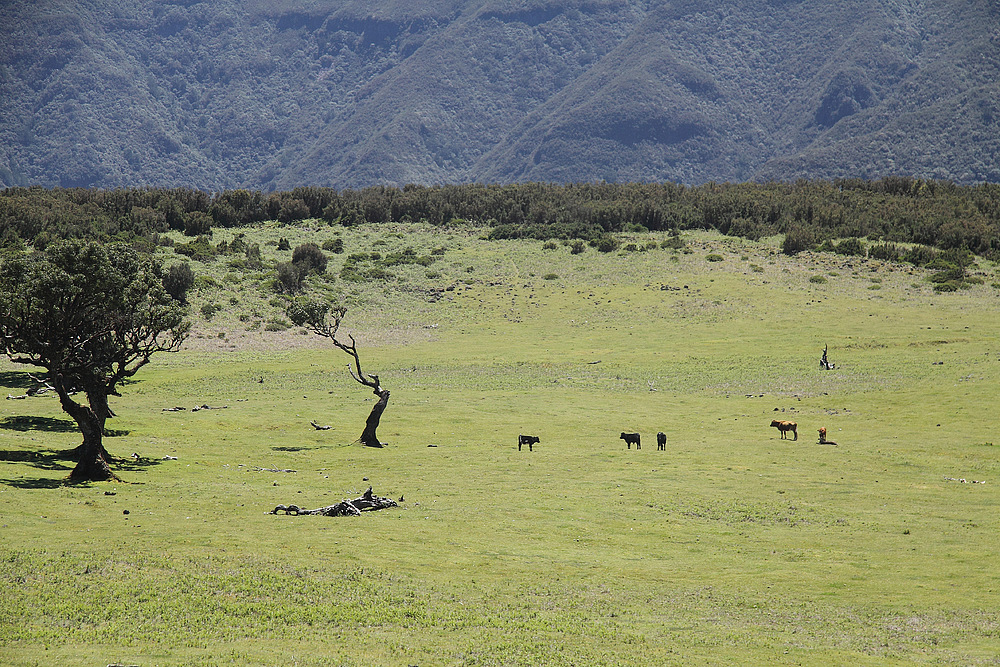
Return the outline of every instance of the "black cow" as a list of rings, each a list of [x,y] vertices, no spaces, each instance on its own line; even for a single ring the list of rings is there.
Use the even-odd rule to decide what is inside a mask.
[[[523,445],[529,445],[529,451],[533,451],[533,444],[541,442],[537,436],[519,435],[518,450],[521,451]]]
[[[665,450],[666,442],[666,435],[662,432],[657,432],[657,442],[658,450]]]
[[[640,437],[640,433],[628,433],[622,432],[619,439],[623,439],[626,443],[628,448],[631,449],[631,444],[635,443],[637,450],[641,448]]]

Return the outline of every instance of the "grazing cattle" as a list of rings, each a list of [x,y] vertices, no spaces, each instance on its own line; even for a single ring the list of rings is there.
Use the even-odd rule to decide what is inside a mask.
[[[666,440],[666,435],[662,432],[657,432],[657,446],[658,450],[665,450]]]
[[[537,436],[519,435],[518,450],[521,451],[523,445],[529,446],[529,451],[533,451],[533,444],[541,442]]]
[[[828,445],[832,445],[836,446],[838,443],[826,439],[827,429],[824,427],[818,429],[819,437],[819,444]]]
[[[794,440],[797,440],[797,423],[783,420],[772,420],[770,426],[775,427],[781,432],[781,439],[787,438],[787,432],[790,431],[794,434]]]
[[[631,444],[635,443],[637,450],[641,449],[640,434],[638,433],[628,433],[622,432],[619,439],[623,439],[626,443],[628,448],[631,449]]]

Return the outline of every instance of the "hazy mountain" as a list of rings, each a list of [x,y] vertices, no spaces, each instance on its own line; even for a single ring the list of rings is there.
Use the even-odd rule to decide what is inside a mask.
[[[288,189],[298,185],[364,186],[374,184],[540,181],[710,181],[904,175],[971,181],[1000,181],[1000,12],[993,0],[848,0],[832,3],[785,0],[671,2],[624,0],[353,0],[83,1],[0,1],[0,185],[29,184],[80,186],[182,185],[211,190],[240,187]]]

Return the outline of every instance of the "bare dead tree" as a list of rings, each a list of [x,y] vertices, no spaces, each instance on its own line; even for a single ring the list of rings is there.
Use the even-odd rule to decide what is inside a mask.
[[[302,508],[296,505],[278,505],[270,514],[283,514],[296,516],[309,515],[321,515],[334,517],[339,516],[359,516],[362,512],[380,510],[398,506],[398,502],[386,497],[379,497],[373,493],[371,486],[363,495],[355,499],[345,500],[337,504],[311,510]],[[399,502],[403,502],[402,495]]]
[[[825,345],[822,357],[820,363],[820,368],[824,370],[830,370],[835,368],[834,364],[829,363],[827,356],[829,346]]]
[[[367,419],[365,427],[359,441],[366,446],[379,447],[385,446],[377,438],[376,430],[389,399],[390,391],[381,387],[378,375],[363,372],[354,336],[348,333],[349,344],[337,339],[339,328],[347,311],[346,307],[338,306],[331,308],[329,304],[311,301],[293,303],[286,312],[290,320],[298,326],[303,326],[313,333],[329,339],[338,348],[352,357],[354,361],[353,368],[350,363],[346,366],[353,379],[364,386],[371,388],[378,399]]]

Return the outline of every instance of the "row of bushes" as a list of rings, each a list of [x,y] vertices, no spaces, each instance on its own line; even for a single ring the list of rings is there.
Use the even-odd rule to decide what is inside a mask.
[[[193,237],[211,234],[212,227],[232,227],[268,220],[291,222],[314,217],[345,226],[394,221],[423,221],[440,227],[468,220],[491,227],[491,238],[581,239],[598,245],[612,233],[690,229],[714,229],[729,235],[753,239],[780,234],[792,239],[790,249],[814,247],[830,239],[852,237],[899,243],[916,243],[941,249],[964,248],[976,254],[1000,253],[1000,185],[958,186],[952,183],[893,177],[876,181],[849,180],[772,183],[707,184],[691,187],[675,184],[540,184],[373,187],[355,190],[309,187],[271,193],[232,189],[213,194],[182,188],[150,188],[117,190],[13,188],[0,191],[0,246],[27,242],[39,247],[54,238],[143,239],[155,244],[157,235],[173,228]]]

